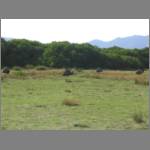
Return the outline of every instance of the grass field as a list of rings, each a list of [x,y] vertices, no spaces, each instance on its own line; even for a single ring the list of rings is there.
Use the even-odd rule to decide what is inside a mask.
[[[147,129],[149,125],[149,103],[148,99],[149,95],[148,86],[148,71],[141,75],[137,75],[132,71],[105,71],[101,73],[97,73],[93,70],[76,71],[74,75],[67,77],[62,76],[63,69],[44,70],[40,71],[32,69],[28,70],[18,71],[11,71],[11,73],[2,77],[2,102],[1,100],[2,108],[2,130],[130,130]]]

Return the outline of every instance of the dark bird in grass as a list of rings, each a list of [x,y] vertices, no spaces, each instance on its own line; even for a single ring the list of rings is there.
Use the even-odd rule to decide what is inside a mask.
[[[96,67],[96,72],[102,72],[103,71],[102,68],[98,67],[97,69]]]
[[[69,69],[65,69],[64,74],[63,72],[63,76],[66,76],[73,75],[73,71],[72,71]]]
[[[138,69],[136,72],[136,74],[140,75],[140,74],[144,73],[144,69]]]
[[[10,69],[8,67],[4,67],[2,71],[4,73],[9,74],[10,73]]]
[[[89,126],[84,124],[74,124],[74,127],[87,128],[89,128]]]

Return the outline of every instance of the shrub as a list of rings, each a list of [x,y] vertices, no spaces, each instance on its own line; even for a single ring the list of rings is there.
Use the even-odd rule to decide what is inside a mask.
[[[63,104],[69,106],[76,106],[80,105],[80,102],[77,100],[71,100],[67,99],[63,101]]]
[[[12,69],[17,71],[22,70],[22,68],[18,66],[14,66]]]
[[[38,66],[37,65],[36,70],[46,70],[49,69],[45,66]]]

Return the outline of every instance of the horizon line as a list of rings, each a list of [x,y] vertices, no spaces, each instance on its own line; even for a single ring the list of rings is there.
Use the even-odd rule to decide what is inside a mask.
[[[62,42],[77,43],[88,43],[95,40],[103,41],[104,42],[108,42],[112,41],[116,39],[127,38],[127,37],[140,36],[147,37],[148,36],[149,38],[149,35],[129,35],[131,36],[117,37],[110,40],[103,40],[96,38],[90,40],[86,42],[73,42],[65,40],[55,40],[48,42],[42,42],[38,40],[24,38],[20,38],[8,37],[0,37],[6,39],[7,41],[16,39],[17,40],[24,40],[22,39],[26,40],[38,42],[45,44],[47,44],[53,42]]]

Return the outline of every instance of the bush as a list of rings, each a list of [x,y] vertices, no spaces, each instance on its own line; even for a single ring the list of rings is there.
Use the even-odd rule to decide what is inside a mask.
[[[14,66],[12,69],[17,71],[22,70],[22,68],[18,66]]]
[[[46,70],[49,69],[45,66],[38,66],[37,65],[36,70]]]
[[[71,100],[67,99],[63,101],[63,104],[69,106],[76,106],[80,105],[80,102],[77,100]]]

